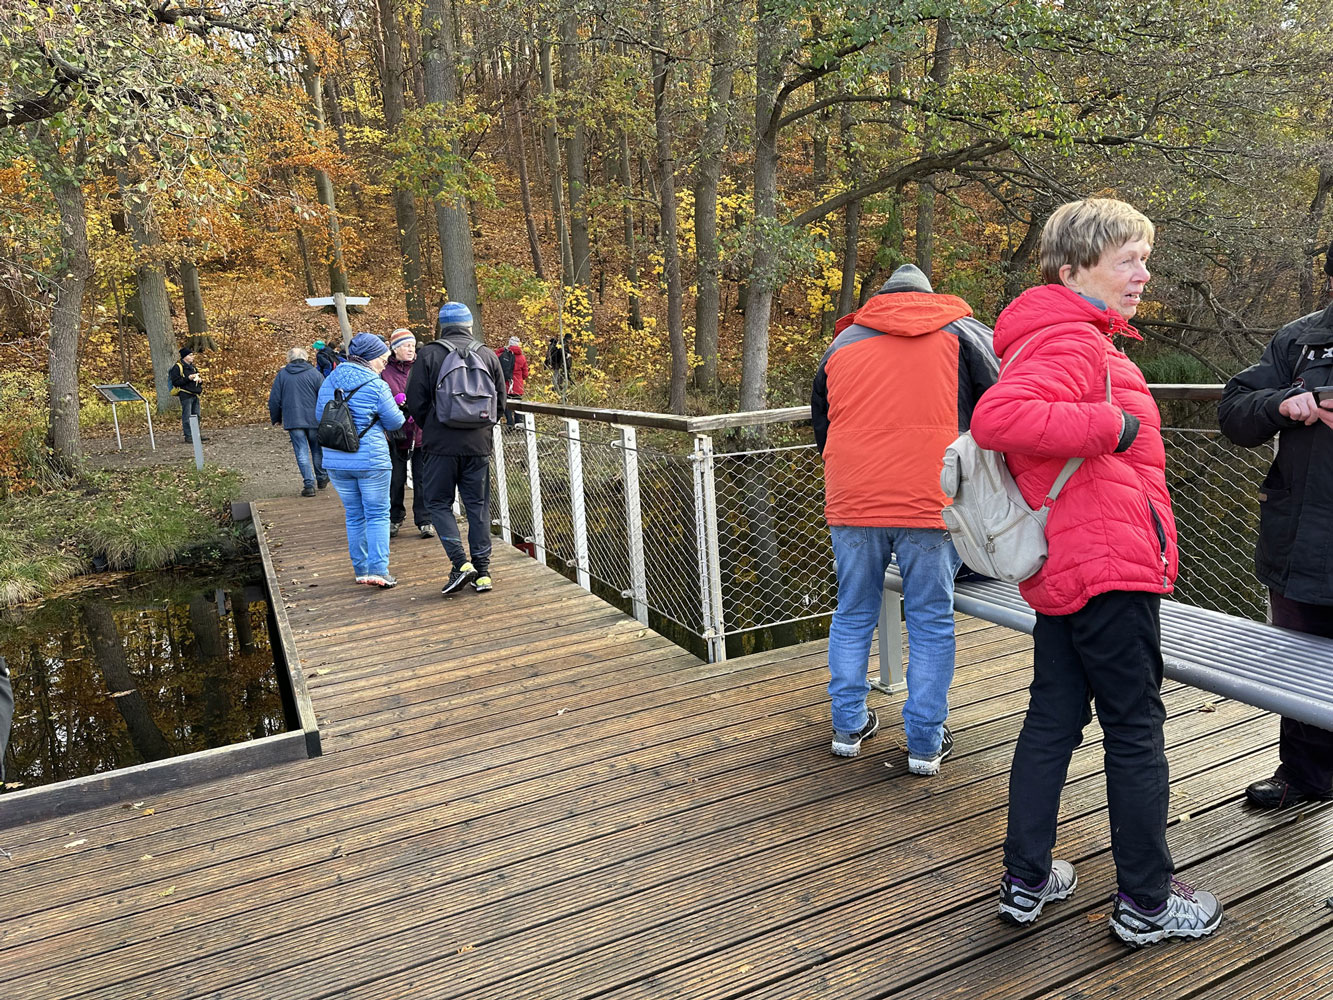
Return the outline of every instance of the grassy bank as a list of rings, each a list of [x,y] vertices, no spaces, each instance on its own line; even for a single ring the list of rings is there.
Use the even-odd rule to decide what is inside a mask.
[[[228,470],[156,467],[147,469],[87,471],[56,487],[11,497],[0,503],[0,606],[37,599],[58,585],[105,562],[112,569],[152,569],[233,548],[238,535],[230,520],[229,507],[241,488],[239,475]]]

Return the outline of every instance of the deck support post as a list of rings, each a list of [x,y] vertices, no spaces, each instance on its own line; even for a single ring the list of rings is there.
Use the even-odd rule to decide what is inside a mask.
[[[904,690],[906,685],[903,661],[901,603],[901,594],[885,586],[883,590],[878,628],[878,643],[879,677],[877,681],[871,680],[871,687],[886,693],[894,693]]]
[[[725,636],[725,621],[723,611],[719,536],[717,518],[714,453],[711,435],[699,434],[695,438],[695,449],[692,455],[694,474],[696,529],[695,533],[698,556],[702,620],[709,662],[720,662],[726,659]]]
[[[534,556],[542,565],[546,563],[538,449],[534,414],[522,413],[527,447],[528,465],[533,532],[532,541],[534,548]]]
[[[636,431],[632,426],[617,425],[621,437],[617,446],[621,449],[630,580],[630,589],[621,596],[631,598],[634,618],[644,625],[649,624],[645,564]]]
[[[498,521],[501,531],[502,540],[507,544],[512,544],[512,537],[503,438],[503,430],[500,423],[493,425],[493,452],[499,517]]]
[[[575,552],[574,566],[578,583],[583,589],[591,591],[590,567],[587,532],[580,429],[578,419],[564,418],[568,451],[568,466],[571,513]]]

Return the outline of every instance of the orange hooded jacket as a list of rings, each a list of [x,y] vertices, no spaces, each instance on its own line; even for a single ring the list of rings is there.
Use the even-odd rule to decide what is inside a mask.
[[[851,317],[822,358],[810,400],[816,441],[825,462],[825,518],[830,525],[945,528],[940,513],[946,501],[939,482],[945,448],[969,425],[972,411],[982,392],[996,381],[996,364],[989,327],[972,318],[972,309],[958,296],[917,291],[877,293]]]

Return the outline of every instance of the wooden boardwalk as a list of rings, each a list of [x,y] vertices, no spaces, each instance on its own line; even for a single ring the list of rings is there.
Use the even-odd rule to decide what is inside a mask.
[[[383,593],[352,585],[336,497],[262,503],[287,607],[323,733],[324,757],[0,833],[0,914],[4,1000],[420,998],[924,998],[1318,998],[1333,992],[1333,807],[1267,816],[1244,808],[1237,790],[1275,766],[1275,719],[1176,685],[1166,693],[1173,786],[1171,843],[1182,877],[1219,892],[1229,916],[1213,939],[1128,952],[1106,930],[1113,879],[1097,733],[1075,755],[1063,801],[1059,853],[1079,865],[1080,889],[1023,932],[994,918],[1009,761],[1025,701],[1031,640],[975,620],[962,619],[951,722],[958,748],[936,780],[907,775],[900,726],[889,725],[850,762],[830,757],[824,644],[815,643],[708,666],[515,550],[496,545],[493,594],[438,597],[444,562],[438,543],[405,536],[392,543],[399,588]],[[871,694],[887,721],[896,721],[901,699]]]

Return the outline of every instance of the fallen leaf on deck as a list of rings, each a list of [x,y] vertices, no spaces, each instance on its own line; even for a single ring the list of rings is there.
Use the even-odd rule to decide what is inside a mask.
[[[174,885],[159,893],[159,897],[164,897],[169,896],[174,893]]]
[[[82,838],[63,845],[67,848],[74,848],[82,845],[86,843],[86,838]]]
[[[145,854],[139,859],[142,863],[150,860],[154,857],[150,854]]]
[[[150,807],[144,810],[143,811],[142,815],[147,816],[153,815],[155,813],[155,809]]]

